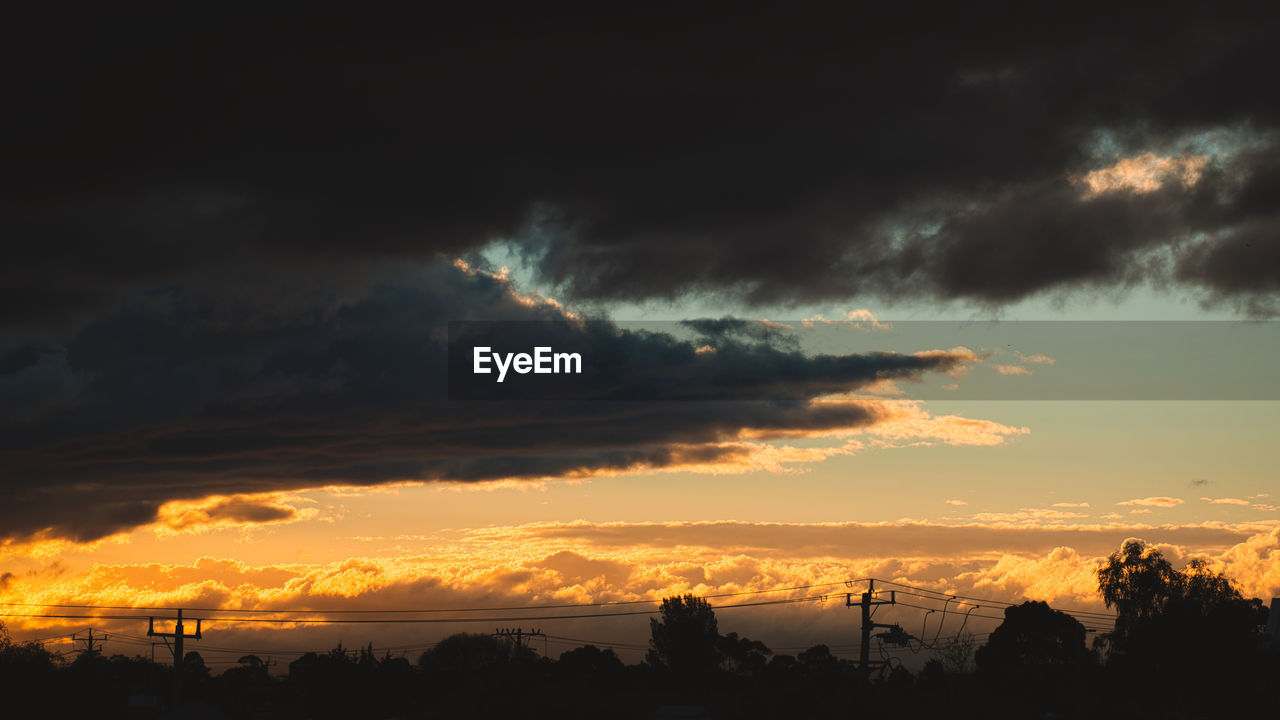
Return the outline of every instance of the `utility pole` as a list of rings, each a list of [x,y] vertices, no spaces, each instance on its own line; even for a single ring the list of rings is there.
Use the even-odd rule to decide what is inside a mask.
[[[160,637],[164,639],[166,646],[169,646],[168,638],[174,638],[174,643],[170,648],[174,656],[173,671],[173,679],[172,702],[175,709],[180,705],[182,698],[183,663],[184,655],[184,639],[189,638],[197,640],[202,639],[200,618],[196,620],[196,633],[186,635],[183,621],[182,610],[178,608],[174,633],[154,632],[154,617],[149,617],[149,626],[147,636],[152,637]]]
[[[92,628],[88,628],[88,637],[77,639],[75,634],[72,635],[72,641],[84,643],[84,647],[80,652],[82,656],[95,656],[102,651],[102,643],[95,644],[94,632]],[[101,636],[98,640],[105,640],[107,636]]]
[[[870,659],[869,654],[872,631],[878,627],[889,628],[895,625],[876,623],[872,621],[872,606],[896,604],[896,591],[890,591],[890,600],[874,600],[874,579],[870,579],[867,592],[861,593],[860,603],[854,603],[852,599],[853,593],[846,593],[846,606],[861,606],[861,634],[859,668],[859,674],[860,684],[865,687],[869,684]]]
[[[546,637],[539,628],[528,632],[523,631],[522,628],[510,629],[511,628],[495,629],[494,637],[514,637],[517,650],[523,646],[525,638],[537,636]]]

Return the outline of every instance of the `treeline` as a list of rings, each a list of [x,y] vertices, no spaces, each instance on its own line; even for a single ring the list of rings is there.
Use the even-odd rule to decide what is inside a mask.
[[[260,657],[244,656],[234,668],[213,676],[196,651],[186,654],[184,696],[203,705],[200,717],[269,718],[446,718],[465,717],[626,718],[673,717],[822,718],[859,716],[1024,718],[1221,717],[1239,714],[1259,703],[1268,705],[1280,676],[1280,653],[1263,641],[1267,612],[1260,600],[1244,598],[1228,579],[1197,562],[1178,572],[1156,550],[1132,541],[1098,571],[1099,593],[1116,614],[1115,631],[1092,639],[1079,621],[1038,601],[1011,606],[986,643],[976,648],[961,638],[944,646],[915,673],[898,663],[882,665],[864,677],[855,662],[836,657],[822,644],[795,655],[774,653],[762,643],[721,631],[711,606],[695,596],[667,598],[650,626],[650,650],[642,663],[626,666],[612,650],[587,645],[550,660],[507,639],[481,634],[454,634],[416,658],[376,655],[371,648],[308,653],[289,664],[286,672],[271,671]],[[159,694],[166,702],[171,668],[142,658],[84,653],[67,663],[37,643],[14,643],[0,631],[0,685],[9,703],[36,702],[44,717],[164,717],[167,707],[147,707],[137,699]]]

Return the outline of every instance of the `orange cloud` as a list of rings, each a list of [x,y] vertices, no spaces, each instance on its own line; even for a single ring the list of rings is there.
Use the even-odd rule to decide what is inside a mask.
[[[519,305],[530,308],[543,306],[553,308],[559,312],[565,319],[572,321],[581,321],[582,317],[568,309],[561,303],[553,298],[545,297],[537,293],[522,293],[517,290],[510,276],[510,269],[504,266],[496,272],[487,271],[473,266],[461,258],[454,258],[451,265],[470,276],[483,276],[498,281],[508,296]]]
[[[172,501],[160,506],[157,522],[152,526],[157,534],[197,534],[230,527],[251,528],[256,526],[284,524],[315,517],[318,512],[313,508],[298,509],[287,501],[299,502],[300,498],[282,493],[263,493],[226,496],[211,496],[193,501]]]
[[[1096,569],[1101,563],[1101,558],[1089,558],[1068,547],[1059,547],[1040,557],[1004,555],[992,565],[976,572],[959,574],[957,581],[970,585],[976,591],[1004,597],[1020,597],[1080,607],[1098,604]]]
[[[1201,497],[1200,500],[1211,504],[1222,504],[1244,506],[1248,506],[1252,503],[1248,500],[1227,497],[1223,498],[1217,498]]]
[[[989,446],[1002,444],[1009,436],[1030,434],[1030,428],[1009,426],[992,421],[967,418],[953,415],[935,416],[924,410],[920,401],[874,397],[850,393],[841,393],[816,398],[810,403],[813,408],[834,410],[839,408],[860,409],[875,419],[871,424],[844,428],[826,428],[815,430],[766,431],[753,429],[742,430],[737,435],[738,439],[793,438],[844,438],[861,435],[869,435],[884,441],[913,443],[938,441],[951,445],[968,445]]]
[[[999,374],[1007,376],[1014,375],[1031,375],[1032,371],[1027,368],[1022,366],[1003,364],[998,364],[992,366]]]
[[[1164,496],[1151,497],[1134,499],[1115,503],[1120,506],[1139,506],[1146,507],[1171,508],[1178,506],[1184,503],[1182,499]]]
[[[861,387],[860,392],[871,395],[880,396],[900,396],[906,393],[893,379],[882,379]]]
[[[280,563],[255,566],[228,558],[201,557],[190,563],[98,564],[81,573],[14,574],[0,589],[0,600],[9,602],[110,604],[258,609],[439,609],[646,600],[687,592],[704,595],[760,591],[833,582],[823,588],[779,593],[776,598],[829,592],[834,601],[721,614],[721,625],[773,644],[807,637],[818,643],[847,635],[850,616],[842,603],[846,580],[871,577],[998,601],[1044,600],[1056,606],[1101,612],[1093,569],[1135,532],[1153,542],[1176,565],[1201,557],[1237,581],[1248,595],[1267,597],[1280,592],[1280,528],[1209,525],[1151,527],[1028,525],[1013,527],[908,522],[790,524],[730,522],[672,523],[592,523],[580,521],[464,530],[447,539],[425,538],[415,550],[393,549],[367,537],[361,555],[329,563]],[[407,636],[426,640],[476,626],[466,624],[352,628],[261,625],[213,622],[204,631],[222,647],[328,647],[340,639],[352,645],[381,637],[386,644],[405,645]],[[618,619],[546,621],[562,635],[644,640],[644,619],[630,616]],[[85,621],[4,618],[17,633],[85,625]],[[921,612],[907,608],[885,608],[886,621],[919,624]],[[140,633],[143,620],[92,622],[113,631]],[[996,621],[973,620],[971,630],[990,630]],[[218,617],[217,613],[193,611],[193,616]],[[271,639],[286,629],[289,640]]]
[[[813,330],[818,323],[828,325],[841,324],[856,330],[887,330],[892,329],[892,324],[880,322],[870,310],[862,308],[847,311],[842,319],[830,320],[820,314],[801,320],[801,326],[806,329]]]
[[[852,323],[854,329],[865,329],[868,327],[875,330],[887,330],[892,329],[892,324],[880,322],[870,310],[862,308],[848,311],[845,315],[845,320]],[[863,323],[866,323],[865,328]]]
[[[1056,364],[1056,360],[1053,358],[1043,354],[1030,354],[1030,355],[1015,351],[1019,359],[1023,362],[1029,363],[1053,365]]]
[[[1038,508],[1020,508],[1017,512],[1007,513],[978,513],[973,515],[972,519],[979,522],[1012,523],[1038,523],[1048,521],[1061,521],[1089,517],[1085,514],[1061,510]]]
[[[1171,180],[1179,181],[1186,187],[1193,187],[1199,180],[1209,157],[1201,155],[1158,156],[1150,151],[1142,154],[1121,160],[1110,166],[1096,170],[1072,179],[1077,183],[1088,187],[1084,198],[1091,198],[1109,192],[1127,191],[1139,194],[1149,193],[1158,190]]]
[[[790,325],[783,323],[772,321],[768,319],[761,319],[759,322],[766,327],[781,330],[789,330],[794,331],[796,328]]]
[[[1270,532],[1257,534],[1216,556],[1207,556],[1212,568],[1234,579],[1246,596],[1266,598],[1280,596],[1280,527]]]

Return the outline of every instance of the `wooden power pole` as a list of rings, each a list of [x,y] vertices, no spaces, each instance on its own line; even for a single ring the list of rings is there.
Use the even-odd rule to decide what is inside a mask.
[[[518,651],[524,644],[526,639],[540,636],[545,638],[544,634],[541,630],[537,629],[530,631],[524,631],[520,628],[513,629],[507,628],[495,630],[494,636],[499,637],[515,638],[515,646]]]
[[[861,606],[861,637],[859,655],[859,679],[862,686],[869,685],[870,660],[869,653],[871,641],[871,634],[874,629],[879,627],[888,628],[895,625],[876,623],[872,621],[872,610],[873,606],[896,604],[896,592],[890,591],[890,600],[874,600],[874,578],[869,581],[868,591],[861,593],[860,602],[854,603],[852,599],[853,593],[846,593],[846,606]]]
[[[149,627],[147,635],[151,637],[162,637],[173,653],[173,679],[172,702],[175,709],[181,704],[182,698],[184,647],[184,639],[188,638],[198,640],[202,639],[201,628],[201,620],[196,619],[196,630],[194,634],[186,634],[183,621],[182,610],[178,608],[176,619],[175,629],[173,633],[154,632],[154,617],[149,617]],[[167,638],[173,638],[174,642],[170,647]]]
[[[98,655],[102,650],[102,646],[100,641],[106,639],[106,636],[100,636],[95,639],[93,627],[87,630],[88,638],[77,638],[75,633],[72,636],[73,643],[78,642],[83,643],[83,647],[79,652],[90,657]]]

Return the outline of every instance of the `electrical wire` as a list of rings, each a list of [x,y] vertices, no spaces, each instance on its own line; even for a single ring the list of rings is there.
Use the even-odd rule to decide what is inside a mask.
[[[928,593],[938,597],[930,598],[940,600],[946,598],[965,600],[969,600],[988,605],[1011,606],[1017,605],[1018,603],[943,592],[889,580],[875,579],[875,582],[902,588],[899,592],[915,591],[919,593]],[[1106,619],[1112,619],[1116,616],[1112,613],[1095,611],[1054,608],[1075,616],[1094,616]]]
[[[660,609],[603,613],[592,613],[563,615],[445,618],[263,618],[228,617],[184,618],[189,621],[199,620],[204,623],[217,622],[240,624],[438,624],[465,623],[488,623],[587,619],[649,615],[660,614]],[[48,619],[84,619],[143,620],[152,617],[143,615],[83,615],[0,613],[0,617],[43,618]],[[716,610],[729,610],[741,608],[824,601],[830,599],[831,594],[805,597],[711,606]]]

